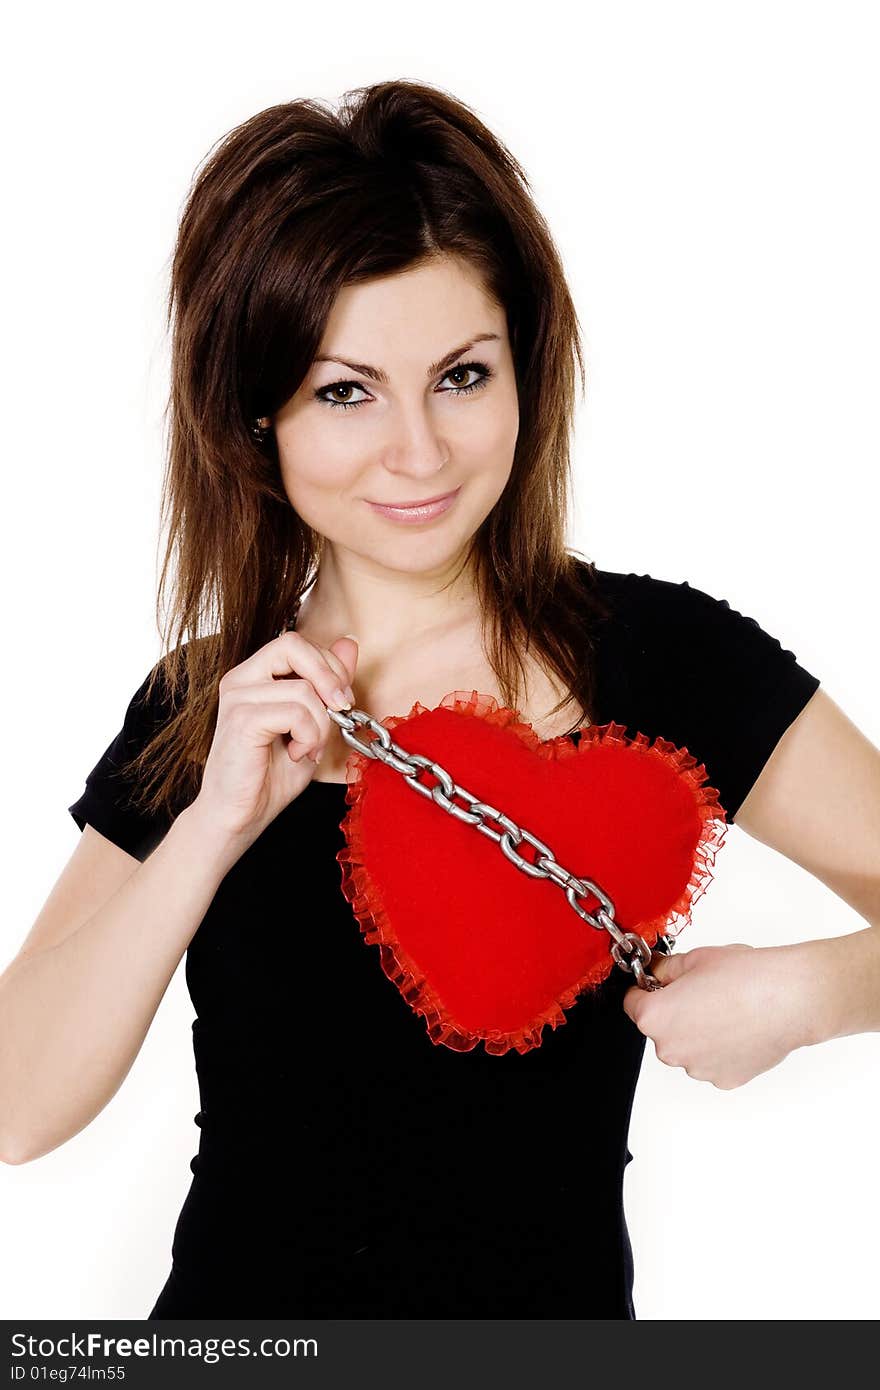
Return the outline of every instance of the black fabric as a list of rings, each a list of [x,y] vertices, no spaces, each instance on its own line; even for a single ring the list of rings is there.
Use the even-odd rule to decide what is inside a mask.
[[[431,1042],[423,1025],[381,970],[376,947],[366,945],[339,885],[345,786],[314,781],[274,821],[225,876],[186,953],[186,979],[196,1013],[193,1041],[200,1096],[198,1153],[191,1161],[193,1180],[173,1235],[172,1271],[149,1317],[217,1316],[634,1318],[633,1263],[622,1200],[629,1122],[645,1039],[621,1008],[632,978],[616,966],[602,988],[577,1000],[563,1025],[527,1054],[455,1053]],[[820,683],[751,618],[686,583],[598,570],[597,576],[614,614],[601,628],[596,656],[598,695],[594,720],[669,739],[702,761],[731,821],[781,736]],[[85,794],[69,808],[80,827],[86,821],[141,860],[167,831],[121,805],[119,785],[106,778],[122,747],[133,748],[163,711],[145,708],[135,695],[120,733],[89,775]],[[149,1179],[143,1175],[141,1200],[149,1201]]]
[[[132,856],[143,862],[164,836],[175,818],[168,814],[150,817],[130,803],[131,782],[122,775],[124,762],[138,752],[171,712],[166,689],[161,683],[155,686],[149,702],[146,693],[152,670],[132,696],[124,717],[123,725],[87,776],[83,794],[68,808],[80,831],[88,823]]]

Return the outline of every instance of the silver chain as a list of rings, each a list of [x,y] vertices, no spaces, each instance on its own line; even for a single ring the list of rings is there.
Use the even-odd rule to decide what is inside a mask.
[[[339,727],[343,738],[350,746],[371,759],[378,759],[402,774],[408,786],[421,795],[431,798],[442,809],[492,839],[515,867],[532,878],[545,878],[563,889],[570,906],[586,922],[595,929],[607,931],[612,938],[611,955],[619,967],[635,976],[637,984],[644,989],[663,988],[663,983],[649,972],[652,950],[641,936],[634,932],[624,932],[615,924],[615,904],[605,891],[590,879],[576,876],[560,865],[548,845],[500,811],[456,783],[446,769],[426,756],[409,752],[392,740],[389,729],[361,710],[337,711],[328,708],[327,713]],[[598,899],[601,905],[593,915],[575,900],[591,893]],[[539,853],[533,862],[522,857],[515,847],[525,840]],[[370,743],[362,743],[353,732],[358,726],[366,726],[377,735]],[[673,948],[675,939],[664,933],[658,939],[657,948],[667,955]],[[427,787],[417,779],[423,769],[428,769],[438,780],[437,785]],[[487,817],[504,828],[500,832],[485,823]],[[462,798],[467,807],[453,804],[453,798]]]

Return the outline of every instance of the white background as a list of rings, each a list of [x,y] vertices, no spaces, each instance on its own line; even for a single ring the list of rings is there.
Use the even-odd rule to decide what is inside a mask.
[[[2,527],[4,797],[0,969],[13,957],[78,838],[66,808],[119,726],[128,700],[160,653],[154,613],[167,352],[161,313],[176,222],[191,176],[211,145],[235,124],[273,103],[309,95],[335,103],[346,89],[398,76],[438,84],[472,106],[522,161],[563,256],[584,333],[589,385],[577,431],[578,508],[570,541],[602,567],[688,580],[755,618],[795,653],[864,732],[879,744],[876,552],[878,521],[878,176],[880,21],[871,3],[675,3],[423,7],[386,3],[303,7],[254,1],[244,5],[44,6],[6,20],[12,53],[3,84],[4,464]],[[639,1319],[877,1318],[878,1314],[877,1033],[803,1049],[738,1091],[721,1092],[659,1062],[649,1041],[634,1111],[625,1193],[636,1267],[635,1308]],[[0,1167],[0,1317],[145,1318],[168,1273],[173,1225],[190,1181],[198,1094],[191,1056],[191,1008],[180,964],[134,1066],[118,1094],[86,1130],[36,1163]],[[770,944],[855,932],[866,923],[814,878],[733,827],[680,948],[738,940]]]

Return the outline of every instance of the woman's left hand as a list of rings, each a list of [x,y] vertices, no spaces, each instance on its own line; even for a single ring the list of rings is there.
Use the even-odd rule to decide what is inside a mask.
[[[645,990],[634,984],[623,996],[623,1008],[642,1033],[653,1040],[657,1057],[666,1065],[682,1067],[692,1079],[708,1081],[720,1089],[735,1089],[776,1065],[805,1041],[803,1022],[804,998],[788,968],[792,962],[774,947],[760,948],[739,944],[697,948],[676,955],[653,954],[649,972],[663,984],[663,989]]]

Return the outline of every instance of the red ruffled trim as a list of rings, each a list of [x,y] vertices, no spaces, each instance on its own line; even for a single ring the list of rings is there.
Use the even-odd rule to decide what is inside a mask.
[[[342,871],[342,891],[360,925],[366,944],[378,945],[382,970],[416,1013],[424,1016],[431,1041],[458,1051],[470,1051],[481,1041],[489,1054],[501,1055],[513,1047],[521,1054],[540,1044],[543,1027],[555,1028],[566,1022],[564,1009],[571,1007],[585,990],[599,985],[610,973],[615,963],[610,953],[523,1028],[510,1033],[492,1029],[480,1034],[461,1029],[447,1014],[444,1005],[400,943],[384,910],[376,905],[382,900],[366,867],[361,828],[361,802],[366,789],[364,774],[374,760],[352,749],[346,764],[346,802],[349,808],[342,825],[346,843],[336,856]],[[510,729],[531,749],[554,761],[579,756],[585,747],[605,742],[627,746],[648,757],[659,758],[688,783],[693,791],[700,827],[693,868],[686,885],[669,911],[632,926],[652,948],[662,933],[675,940],[691,920],[693,907],[712,882],[714,859],[727,834],[726,814],[716,789],[708,785],[706,768],[684,748],[658,736],[652,740],[641,732],[629,738],[624,724],[583,725],[577,746],[565,735],[543,740],[516,710],[500,705],[494,697],[477,692],[457,690],[444,695],[438,705],[475,717],[489,724]],[[407,715],[391,715],[380,721],[389,731],[431,708],[416,700]]]

